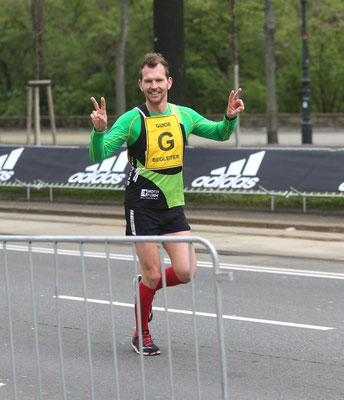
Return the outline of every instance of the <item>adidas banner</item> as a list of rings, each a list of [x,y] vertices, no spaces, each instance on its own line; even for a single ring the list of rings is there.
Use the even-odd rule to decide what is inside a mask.
[[[185,187],[207,189],[257,189],[261,186],[268,190],[288,190],[292,187],[300,191],[333,192],[344,191],[344,150],[316,149],[252,149],[220,148],[186,148],[184,167],[184,181]],[[46,183],[124,185],[129,168],[125,148],[118,150],[114,155],[99,163],[94,163],[90,161],[87,147],[42,147],[26,146],[22,147],[0,146],[0,183],[18,180],[28,183],[40,180]]]
[[[344,191],[344,150],[316,149],[243,149],[215,148],[217,149],[195,148],[188,151],[192,154],[187,154],[185,169],[185,186],[196,188],[221,189],[256,189],[260,186],[268,190],[288,190],[292,187],[300,191],[331,192]]]
[[[40,180],[46,183],[102,184],[107,185],[111,185],[124,184],[129,167],[125,150],[119,151],[114,155],[99,163],[92,163],[89,157],[88,148],[70,147],[38,147],[29,146],[20,148],[4,147],[0,147],[0,182],[17,179],[26,183]]]

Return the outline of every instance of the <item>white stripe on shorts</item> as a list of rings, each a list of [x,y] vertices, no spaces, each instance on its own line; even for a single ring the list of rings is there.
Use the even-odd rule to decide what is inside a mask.
[[[132,235],[135,235],[136,237],[136,231],[134,217],[134,210],[131,209],[130,212],[130,223]]]

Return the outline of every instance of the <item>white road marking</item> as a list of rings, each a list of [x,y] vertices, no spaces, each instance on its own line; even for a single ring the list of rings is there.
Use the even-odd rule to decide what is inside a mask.
[[[7,384],[1,383],[0,382],[0,387],[5,386]]]
[[[344,280],[344,273],[339,273],[320,271],[302,270],[283,268],[265,267],[261,266],[240,264],[220,263],[220,268],[228,270],[250,272],[276,274],[316,278]],[[110,253],[109,258],[113,260],[133,261],[133,255],[117,254]],[[80,251],[76,250],[58,249],[58,254],[60,255],[80,257]],[[106,259],[106,253],[85,251],[83,256],[90,258],[95,258]],[[32,253],[50,254],[54,254],[54,250],[50,248],[32,247]],[[13,245],[7,244],[7,250],[26,252],[28,251],[28,246]],[[202,261],[197,262],[198,267],[207,268],[212,268],[213,266],[211,262]],[[165,258],[165,263],[168,264],[169,260]],[[0,249],[2,249],[4,245],[0,244]]]
[[[328,327],[316,325],[301,324],[289,322],[278,321],[262,319],[242,317],[237,316],[233,315],[223,315],[224,319],[248,322],[267,324],[283,326],[297,328],[318,330],[322,331],[335,330],[336,328],[332,327]],[[66,300],[84,302],[86,298],[79,297],[60,295],[58,299]],[[171,308],[167,308],[168,312],[173,313],[191,315],[194,313],[189,310],[177,309]],[[109,305],[111,303],[109,301],[97,299],[92,299],[88,298],[86,302],[105,305]],[[215,318],[218,316],[214,313],[200,312],[195,311],[197,316]],[[112,304],[116,306],[134,308],[134,304],[115,301]],[[158,311],[165,312],[165,307],[157,307],[153,306],[153,311]]]

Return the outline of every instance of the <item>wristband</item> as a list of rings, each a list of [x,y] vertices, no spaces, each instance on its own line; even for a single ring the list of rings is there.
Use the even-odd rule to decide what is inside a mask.
[[[233,118],[228,118],[226,113],[225,111],[225,115],[224,113],[226,119],[230,121],[234,120],[238,117],[236,116]]]

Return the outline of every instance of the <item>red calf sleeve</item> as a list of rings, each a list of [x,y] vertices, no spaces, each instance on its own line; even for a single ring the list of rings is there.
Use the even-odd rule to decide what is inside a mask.
[[[171,267],[165,269],[166,277],[166,285],[167,287],[171,286],[175,286],[180,284],[184,284],[185,282],[180,281],[176,275],[174,271],[172,265]],[[162,288],[163,285],[162,276],[158,284],[158,285],[155,290],[157,291],[158,290]]]
[[[148,319],[151,308],[154,295],[156,290],[155,289],[151,289],[144,285],[141,280],[139,284],[140,305],[141,311],[141,316],[142,330],[148,330]],[[136,332],[138,332],[138,328],[137,306],[135,301],[135,310],[136,328]]]

